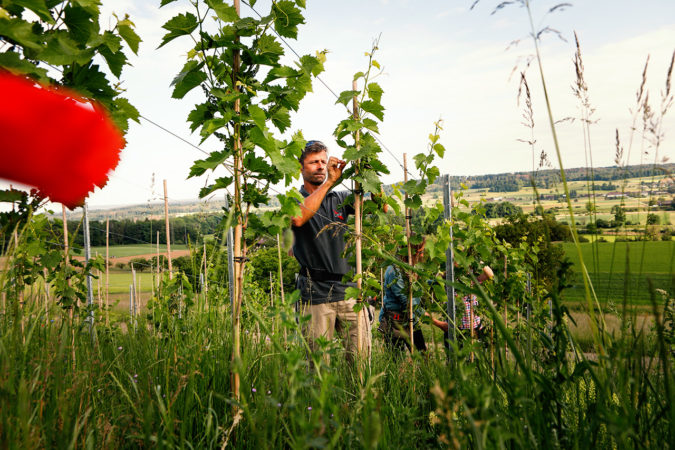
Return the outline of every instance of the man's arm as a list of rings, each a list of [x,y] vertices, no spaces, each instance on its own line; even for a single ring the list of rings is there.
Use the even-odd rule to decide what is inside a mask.
[[[301,205],[301,215],[291,218],[291,224],[295,227],[300,227],[307,223],[314,215],[318,210],[327,193],[338,180],[341,176],[344,168],[347,163],[334,157],[329,157],[327,168],[328,173],[326,181],[310,194]]]
[[[449,328],[448,322],[441,321],[435,318],[430,314],[426,312],[425,311],[424,315],[431,318],[432,324],[442,330],[448,332]]]
[[[292,226],[296,227],[300,227],[310,220],[319,208],[331,186],[327,183],[324,183],[311,194],[305,198],[303,203],[300,205],[301,209],[301,215],[292,218],[291,221]]]

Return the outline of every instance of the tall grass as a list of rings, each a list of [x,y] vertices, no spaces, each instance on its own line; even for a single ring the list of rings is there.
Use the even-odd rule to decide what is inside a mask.
[[[228,306],[212,306],[207,310],[195,307],[181,318],[156,304],[153,316],[139,317],[135,328],[130,322],[97,327],[97,342],[93,346],[85,326],[76,326],[74,343],[69,322],[58,310],[49,311],[54,319],[46,320],[44,311],[28,304],[26,308],[0,317],[0,441],[12,447],[132,447],[147,446],[217,448],[226,445],[238,448],[296,447],[417,448],[448,444],[455,447],[538,446],[586,447],[591,446],[661,446],[670,441],[671,424],[667,372],[670,362],[669,345],[661,317],[655,320],[660,331],[654,336],[637,327],[604,341],[608,353],[602,366],[584,356],[567,325],[570,316],[554,294],[554,323],[533,318],[516,329],[504,322],[488,298],[484,298],[496,327],[493,364],[488,350],[468,345],[453,350],[457,364],[447,365],[444,352],[430,351],[427,356],[415,354],[412,359],[389,353],[376,338],[371,366],[362,384],[353,368],[344,362],[338,342],[327,342],[313,355],[303,339],[291,303],[274,307],[249,304],[243,319],[240,418],[233,417],[234,398],[230,387],[231,317]],[[650,354],[651,342],[664,349],[658,355]],[[322,353],[332,353],[332,366],[325,365]],[[264,294],[249,291],[247,299]],[[469,363],[469,351],[476,355],[474,363]]]

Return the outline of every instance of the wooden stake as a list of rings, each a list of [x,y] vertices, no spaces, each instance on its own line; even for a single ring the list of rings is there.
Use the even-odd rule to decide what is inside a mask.
[[[286,303],[285,302],[284,286],[283,279],[282,257],[281,250],[280,237],[278,233],[277,236],[278,258],[278,271],[280,291],[280,299],[282,304]]]
[[[136,294],[135,311],[135,315],[138,316],[139,312],[140,311],[141,311],[143,306],[142,303],[142,297],[141,274],[138,275]]]
[[[356,300],[358,304],[362,303],[362,204],[363,200],[362,187],[359,182],[354,182],[355,247],[357,286],[359,292],[359,296]],[[364,347],[364,332],[369,332],[362,327],[362,321],[364,317],[364,312],[362,308],[357,313],[357,353],[356,358],[360,359],[362,352],[366,351],[366,356],[370,355]],[[355,120],[359,120],[357,96],[353,96],[353,116]],[[357,130],[354,137],[357,153],[360,148],[360,131]],[[359,176],[359,170],[360,160],[356,161],[356,175]],[[353,79],[353,90],[357,92],[357,81]],[[360,368],[360,360],[359,363],[359,374],[361,379],[363,379],[363,375]]]
[[[50,284],[47,279],[48,275],[48,271],[46,267],[43,267],[43,273],[45,285],[45,312],[46,316],[45,316],[48,321],[49,318],[49,314],[50,292]]]
[[[470,342],[472,349],[470,355],[470,361],[473,362],[474,360],[473,343],[474,345],[474,299],[473,294],[469,296],[470,308]]]
[[[504,302],[504,321],[505,327],[508,331],[507,303],[508,299],[508,298],[505,297]],[[507,276],[507,255],[504,255],[504,279],[506,282]],[[505,338],[505,357],[508,353],[508,346]]]
[[[171,258],[170,237],[170,227],[168,211],[168,199],[167,180],[165,179],[163,180],[164,192],[165,216],[166,237],[167,257],[168,261],[169,279],[172,279],[172,262]]]
[[[235,401],[240,401],[240,388],[239,363],[241,355],[240,342],[240,309],[243,298],[242,283],[243,273],[242,244],[243,219],[241,211],[241,170],[242,158],[240,116],[240,100],[235,99],[234,150],[234,203],[236,223],[234,234],[234,304],[232,309],[233,319],[233,346],[232,361],[233,365],[232,376],[232,388]],[[232,84],[237,91],[240,62],[240,51],[235,49],[233,56]],[[240,16],[240,0],[233,0],[237,16]],[[239,44],[239,37],[235,35],[235,43]],[[235,414],[239,412],[239,408],[235,406]]]
[[[16,279],[16,286],[18,290],[18,300],[21,312],[22,312],[21,326],[22,336],[23,334],[23,321],[24,299],[24,284],[19,280],[21,279]],[[13,235],[15,243],[15,249],[18,249],[19,244],[18,237],[18,233],[16,227],[13,232]]]
[[[132,298],[132,302],[130,306],[130,313],[132,317],[132,318],[136,315],[137,291],[137,283],[136,272],[133,263],[131,263],[132,279],[132,284],[133,288],[132,290],[133,294]]]
[[[411,355],[414,351],[413,324],[413,279],[412,272],[408,274],[409,281],[408,304],[409,335],[410,341],[410,347]],[[411,233],[411,213],[407,206],[404,206],[407,242],[408,264],[412,266],[412,262]],[[407,154],[403,153],[404,171],[404,181],[408,182],[407,158]],[[406,191],[405,196],[405,202],[408,198],[408,194]]]
[[[129,287],[129,307],[130,321],[133,316],[133,311],[134,291],[134,285],[132,282]]]
[[[208,269],[207,258],[206,245],[204,241],[203,248],[203,253],[204,259],[203,257],[204,275],[204,304],[207,305],[208,299],[207,295],[208,293]]]
[[[102,274],[100,270],[98,270],[97,283],[97,296],[99,308],[99,310],[102,310],[103,305],[102,284],[101,280],[102,276]]]
[[[160,267],[163,271],[163,266],[161,263],[159,248],[159,231],[157,231],[156,238],[157,238],[156,243],[157,264],[157,272],[156,289],[159,290],[160,274]]]
[[[17,289],[18,297],[18,302],[19,308],[21,312],[21,316],[19,320],[22,340],[25,344],[24,325],[24,284],[21,278],[13,280]],[[15,249],[18,249],[19,244],[18,239],[18,233],[15,227],[13,234],[14,239],[15,243]]]
[[[69,243],[67,223],[66,212],[66,207],[62,204],[62,211],[64,243],[64,270],[67,270],[68,264]],[[72,353],[73,369],[76,365],[75,344],[74,324],[73,322],[74,318],[73,313],[74,309],[74,305],[71,305],[69,311],[69,317],[71,329],[71,345]]]
[[[280,236],[281,235],[277,234],[278,263],[278,272],[280,291],[280,300],[282,305],[286,304],[285,303],[285,299],[283,277],[282,257],[281,248]],[[284,331],[284,345],[286,345],[287,338],[287,334],[286,327],[283,327]]]
[[[109,268],[110,264],[109,257],[109,218],[106,218],[106,251],[105,264],[106,280],[105,284],[106,288],[105,294],[106,316],[106,325],[109,325]]]

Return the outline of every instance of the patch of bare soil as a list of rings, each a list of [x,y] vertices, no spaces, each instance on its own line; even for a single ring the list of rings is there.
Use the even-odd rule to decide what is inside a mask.
[[[128,256],[118,257],[110,257],[110,264],[113,265],[116,263],[121,262],[127,264],[134,258],[140,258],[149,259],[156,256],[158,253],[147,253],[149,254],[144,254]],[[189,250],[176,250],[171,252],[172,259],[177,257],[189,255]],[[79,255],[74,257],[79,260],[84,260],[84,256]],[[161,252],[158,254],[165,256],[168,254],[165,252]]]

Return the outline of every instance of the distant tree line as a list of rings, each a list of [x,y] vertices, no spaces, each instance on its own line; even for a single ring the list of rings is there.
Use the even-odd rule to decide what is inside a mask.
[[[651,165],[633,165],[620,168],[616,166],[594,168],[592,172],[587,168],[574,168],[565,170],[567,181],[595,181],[595,189],[606,191],[618,190],[620,185],[610,181],[618,181],[628,178],[642,177],[646,179],[655,176],[660,176],[675,169],[675,164],[671,163],[655,167]],[[531,185],[532,172],[516,172],[463,177],[457,176],[451,176],[451,184],[455,190],[462,182],[470,189],[486,189],[490,192],[514,192],[523,187]],[[556,169],[548,169],[535,172],[535,181],[537,186],[548,188],[560,181],[560,172]],[[433,193],[433,188],[427,191]]]
[[[109,245],[125,245],[151,243],[157,243],[157,232],[159,232],[159,244],[166,244],[166,235],[165,220],[152,220],[148,219],[140,220],[124,219],[124,220],[109,220]],[[203,236],[215,233],[223,217],[223,214],[209,214],[204,215],[196,214],[170,218],[171,243],[177,244],[198,243],[202,241]],[[104,246],[106,242],[106,221],[90,220],[90,237],[92,246]],[[68,227],[69,233],[76,246],[82,247],[84,243],[82,221],[74,221],[68,220]],[[54,219],[54,231],[62,237],[62,221]]]

